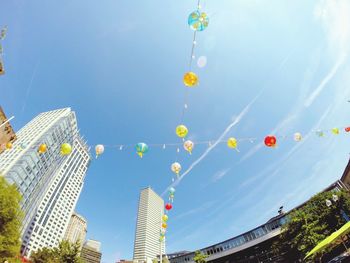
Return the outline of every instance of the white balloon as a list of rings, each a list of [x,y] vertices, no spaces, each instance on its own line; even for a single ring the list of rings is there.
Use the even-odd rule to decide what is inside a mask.
[[[206,66],[207,62],[207,57],[205,56],[200,56],[197,61],[197,64],[199,68],[202,68]]]

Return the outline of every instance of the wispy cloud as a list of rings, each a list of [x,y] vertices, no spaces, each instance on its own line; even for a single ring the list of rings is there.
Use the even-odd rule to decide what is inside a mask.
[[[208,147],[202,155],[190,165],[190,167],[180,176],[178,180],[177,180],[173,183],[164,191],[162,195],[164,195],[169,188],[172,187],[177,186],[187,174],[189,174],[192,170],[194,168],[218,145],[224,138],[231,129],[238,124],[241,120],[249,111],[251,107],[260,96],[261,92],[240,112],[240,113],[233,121],[233,122],[228,125],[224,131],[212,145]]]
[[[323,113],[316,123],[315,124],[304,137],[302,141],[296,144],[286,153],[280,158],[268,166],[261,172],[257,174],[257,175],[246,180],[241,184],[241,187],[243,187],[251,184],[257,182],[255,181],[259,180],[259,187],[264,187],[264,182],[271,179],[274,176],[279,173],[280,170],[293,155],[294,154],[302,147],[310,137],[310,136],[314,134],[315,130],[317,130],[330,113],[332,108],[330,105]],[[250,192],[253,194],[254,191]]]
[[[325,30],[329,48],[336,61],[334,65],[327,75],[323,79],[316,89],[309,95],[304,104],[305,108],[311,106],[314,101],[321,93],[327,85],[334,77],[340,68],[344,63],[349,52],[350,44],[350,2],[347,0],[340,0],[336,1],[330,0],[323,0],[316,6],[314,14],[316,19],[321,21]]]
[[[321,82],[317,88],[311,93],[305,101],[304,106],[307,107],[311,106],[314,101],[321,93],[329,82],[336,74],[338,70],[345,60],[346,56],[344,55],[342,55],[335,64],[331,70],[325,77]]]
[[[199,213],[203,211],[205,211],[211,208],[215,203],[215,201],[210,201],[205,203],[200,206],[185,212],[175,217],[174,220],[176,219],[180,219],[191,215]]]
[[[222,170],[221,170],[215,173],[213,177],[212,176],[212,181],[215,182],[216,182],[222,179],[230,170],[230,168]]]

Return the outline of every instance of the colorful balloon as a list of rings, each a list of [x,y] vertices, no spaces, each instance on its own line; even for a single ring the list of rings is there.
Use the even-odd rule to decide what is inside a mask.
[[[345,130],[345,132],[350,132],[350,127],[346,127]]]
[[[47,145],[45,144],[41,144],[38,149],[38,153],[41,154],[45,153],[47,150]]]
[[[185,147],[183,148],[191,154],[194,147],[194,143],[192,141],[188,140],[186,141],[185,141],[183,146]]]
[[[148,145],[144,143],[138,143],[135,148],[136,148],[137,153],[142,159],[143,155],[144,154],[148,152]]]
[[[182,167],[181,166],[178,162],[176,162],[171,165],[171,169],[174,173],[178,175],[180,172]]]
[[[96,155],[96,159],[99,155],[103,154],[104,150],[104,146],[99,144],[100,145],[96,145],[95,149]]]
[[[185,85],[185,86],[189,87],[193,87],[197,85],[198,83],[198,76],[193,72],[188,72],[184,74],[183,81]]]
[[[197,66],[200,68],[202,68],[206,66],[207,62],[207,57],[205,56],[200,56],[197,61]]]
[[[176,127],[176,133],[178,137],[183,138],[187,136],[188,132],[188,130],[186,126],[184,125],[180,125]]]
[[[160,236],[159,241],[162,242],[163,242],[165,237],[164,236]]]
[[[8,150],[12,149],[13,146],[11,142],[7,142],[9,143],[6,143],[6,149]]]
[[[227,146],[230,148],[235,149],[237,148],[237,139],[233,137],[230,137],[227,142]]]
[[[162,217],[162,221],[165,222],[169,221],[168,220],[168,216],[164,214]]]
[[[170,210],[172,209],[172,204],[171,203],[167,203],[165,206],[165,209],[169,211]]]
[[[188,24],[192,30],[197,31],[201,31],[205,30],[208,26],[209,22],[209,19],[206,13],[202,12],[201,12],[198,10],[196,10],[189,15],[188,20]]]
[[[162,223],[162,228],[165,229],[167,228],[167,224],[166,223]]]
[[[72,148],[70,144],[69,143],[65,143],[61,145],[61,149],[60,151],[61,155],[65,156],[70,154],[72,152]]]
[[[271,135],[267,136],[266,135],[264,142],[267,147],[275,147],[277,142],[277,140],[275,136]]]
[[[339,128],[332,128],[332,133],[336,135],[338,135],[340,132]]]
[[[298,132],[294,134],[294,139],[296,142],[300,142],[302,140],[302,136],[301,133]]]

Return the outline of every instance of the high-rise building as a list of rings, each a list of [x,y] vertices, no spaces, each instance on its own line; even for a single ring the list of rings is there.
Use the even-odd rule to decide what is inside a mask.
[[[64,239],[70,241],[68,242],[74,243],[79,242],[81,246],[82,247],[84,243],[87,231],[87,222],[85,218],[84,218],[80,215],[74,212],[71,217],[70,221],[65,234]]]
[[[21,129],[17,134],[17,138],[12,149],[6,151],[0,155],[0,173],[6,178],[8,182],[16,184],[23,197],[21,205],[24,215],[22,227],[22,254],[29,256],[31,252],[43,247],[55,247],[63,238],[83,186],[85,175],[91,159],[88,147],[79,134],[75,114],[69,107],[58,110],[42,113],[36,117]],[[60,155],[60,146],[64,143],[70,143],[74,149],[69,156]],[[47,152],[39,154],[38,150],[39,144],[47,144]]]
[[[85,263],[100,263],[102,255],[100,248],[101,248],[101,243],[95,240],[87,240],[83,246],[81,253],[81,257]]]
[[[13,143],[16,139],[16,135],[10,123],[1,107],[0,108],[0,155],[6,148],[6,144],[10,142],[11,143]]]
[[[135,237],[134,249],[134,253],[133,257],[134,261],[143,262],[151,262],[152,260],[157,258],[157,255],[163,254],[165,250],[164,247],[164,242],[160,242],[161,219],[164,213],[164,202],[162,198],[158,195],[149,187],[142,190],[140,194],[137,218],[136,232]]]

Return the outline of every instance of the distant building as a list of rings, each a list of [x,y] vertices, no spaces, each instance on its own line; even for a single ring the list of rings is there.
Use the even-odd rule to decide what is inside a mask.
[[[279,208],[278,215],[272,218],[265,223],[249,231],[216,244],[200,249],[201,252],[208,255],[207,262],[210,263],[224,263],[235,262],[240,263],[285,262],[289,262],[283,253],[277,254],[272,248],[273,243],[278,240],[278,237],[281,232],[281,226],[286,222],[288,214],[292,211],[301,207],[309,201],[307,201],[292,210],[286,213],[283,212],[283,207]],[[350,160],[341,178],[322,191],[338,191],[342,189],[350,191]],[[169,258],[171,263],[194,263],[193,258],[195,254],[193,251],[188,253]]]
[[[17,134],[17,139],[13,144],[13,149],[4,151],[0,156],[0,174],[4,176],[7,181],[16,185],[23,197],[21,207],[24,212],[24,219],[22,223],[22,241],[21,254],[29,257],[31,252],[44,247],[56,247],[63,238],[70,219],[74,210],[83,186],[85,177],[91,158],[88,147],[79,135],[75,113],[69,107],[57,110],[41,113],[21,129]],[[59,149],[64,142],[72,145],[73,151],[67,156],[62,156]],[[47,144],[47,152],[39,154],[38,150],[39,144]]]
[[[83,247],[81,251],[81,257],[84,263],[100,263],[101,261],[102,254],[101,251],[101,243],[97,241],[93,240],[87,240],[83,246]]]
[[[10,142],[13,143],[16,139],[17,138],[15,133],[9,121],[5,125],[4,123],[8,120],[2,108],[0,107],[0,150],[0,154],[5,151],[6,147],[6,144]]]
[[[82,249],[82,247],[84,243],[87,231],[87,221],[80,215],[74,212],[71,217],[70,221],[65,234],[64,239],[70,241],[68,242],[74,243],[79,242]]]
[[[149,187],[142,190],[140,194],[138,209],[136,230],[134,247],[134,251],[133,260],[139,262],[151,262],[152,260],[157,258],[157,255],[163,254],[165,250],[163,241],[161,244],[160,239],[161,219],[164,213],[164,202],[162,198],[158,195]]]

